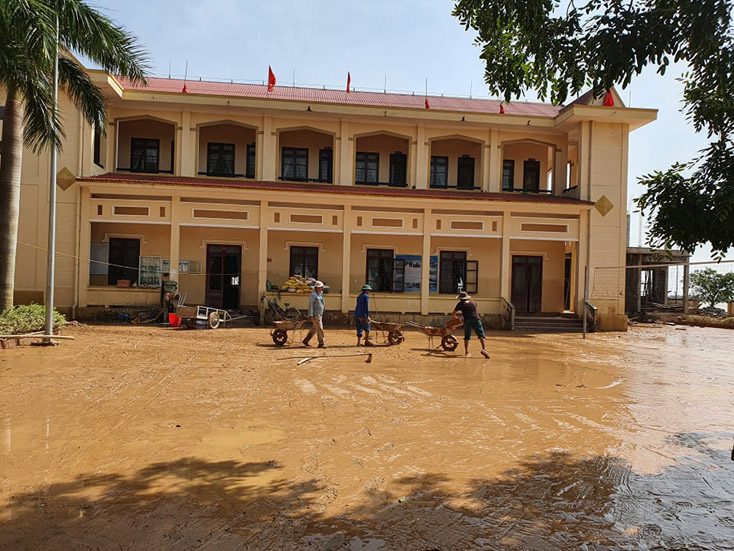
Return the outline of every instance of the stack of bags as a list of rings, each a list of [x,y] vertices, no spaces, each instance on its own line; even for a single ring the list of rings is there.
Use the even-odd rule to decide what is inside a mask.
[[[298,275],[294,275],[285,281],[281,287],[281,289],[299,294],[310,294],[313,290],[313,285],[315,281],[312,277],[307,279]]]

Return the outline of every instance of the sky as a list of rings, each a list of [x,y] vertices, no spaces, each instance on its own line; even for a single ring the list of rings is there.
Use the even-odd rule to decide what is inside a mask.
[[[466,31],[451,14],[453,2],[446,0],[366,0],[347,2],[335,0],[113,0],[92,0],[91,4],[136,35],[148,52],[153,76],[182,78],[188,67],[187,77],[260,83],[267,78],[268,66],[272,67],[280,85],[291,85],[304,86],[345,87],[348,70],[355,89],[423,93],[427,85],[429,95],[489,96],[483,79],[484,69],[473,31]],[[682,85],[676,79],[686,67],[672,66],[663,78],[649,68],[625,89],[617,88],[627,106],[658,109],[658,120],[631,133],[629,149],[629,213],[635,210],[631,200],[643,192],[636,182],[638,177],[659,170],[664,170],[677,161],[689,161],[707,144],[705,136],[696,134],[681,112]],[[644,225],[633,213],[630,242],[631,246],[645,246]],[[710,260],[710,250],[699,247],[693,260]],[[530,92],[525,100],[536,100]]]

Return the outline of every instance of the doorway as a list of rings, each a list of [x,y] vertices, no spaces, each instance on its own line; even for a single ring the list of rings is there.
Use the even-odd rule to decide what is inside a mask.
[[[207,245],[206,305],[212,307],[223,309],[238,309],[240,301],[241,263],[241,246],[235,245]]]
[[[542,274],[543,256],[513,256],[512,261],[512,287],[511,300],[518,313],[534,313],[541,312],[542,306]]]

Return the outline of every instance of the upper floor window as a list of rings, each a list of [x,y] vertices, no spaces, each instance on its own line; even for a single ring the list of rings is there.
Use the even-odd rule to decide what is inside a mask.
[[[393,251],[384,249],[367,249],[366,266],[366,283],[370,285],[374,291],[391,292],[402,292],[404,289],[405,259],[395,259]]]
[[[319,153],[319,181],[326,183],[333,183],[333,150],[330,146],[326,148],[321,149]]]
[[[474,189],[474,182],[475,160],[474,158],[468,155],[464,155],[458,158],[457,181],[457,189]]]
[[[439,280],[439,292],[445,294],[452,294],[464,290],[470,293],[477,293],[478,269],[478,261],[471,261],[467,260],[467,253],[463,251],[440,251]]]
[[[289,275],[298,275],[307,278],[318,278],[318,247],[312,247],[290,246],[290,268]]]
[[[355,182],[359,184],[377,184],[379,175],[379,153],[357,152],[356,156],[355,173]]]
[[[514,160],[508,159],[503,160],[502,185],[502,191],[513,191],[514,187]]]
[[[389,182],[390,186],[403,187],[407,186],[407,156],[401,152],[397,151],[390,155],[390,178]]]
[[[207,152],[207,175],[214,176],[235,176],[235,145],[226,143],[217,143],[209,142]]]
[[[446,156],[431,156],[430,186],[432,188],[446,188],[448,185],[448,168],[449,158]]]
[[[523,190],[528,192],[539,193],[540,175],[540,162],[532,158],[525,161],[524,162]]]
[[[160,148],[160,141],[157,139],[141,138],[131,138],[131,155],[130,170],[133,172],[144,172],[155,173],[159,172]]]
[[[255,178],[256,150],[256,143],[252,143],[247,145],[246,154],[246,165],[245,178]]]
[[[304,181],[308,181],[308,154],[309,150],[305,148],[282,147],[282,179],[289,180]]]

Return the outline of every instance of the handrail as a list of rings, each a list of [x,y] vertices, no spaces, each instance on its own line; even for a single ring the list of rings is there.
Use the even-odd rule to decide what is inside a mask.
[[[505,325],[507,330],[514,331],[515,313],[515,308],[513,304],[504,297],[499,297],[503,302],[503,308],[505,320]]]
[[[589,301],[587,299],[584,303],[584,308],[583,313],[585,323],[587,319],[588,316],[590,322],[590,326],[589,331],[594,333],[596,329],[596,323],[598,308]],[[585,328],[587,324],[585,324]]]

